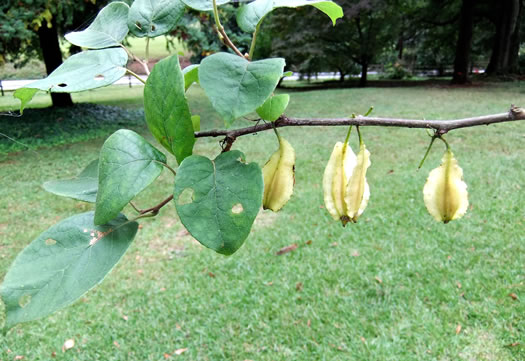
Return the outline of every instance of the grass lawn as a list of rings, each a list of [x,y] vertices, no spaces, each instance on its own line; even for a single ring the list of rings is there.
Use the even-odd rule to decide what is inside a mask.
[[[13,360],[18,354],[28,360],[49,360],[56,351],[56,360],[163,360],[167,358],[193,360],[440,360],[515,361],[525,360],[525,145],[525,122],[518,122],[453,131],[448,137],[469,186],[470,209],[464,218],[446,225],[435,222],[425,211],[421,191],[429,171],[438,166],[444,149],[438,142],[420,172],[416,169],[429,140],[424,130],[364,127],[363,135],[373,161],[367,177],[371,190],[370,204],[357,224],[343,228],[323,210],[322,175],[335,142],[344,140],[346,128],[282,129],[281,133],[294,147],[297,153],[295,194],[280,213],[261,212],[245,245],[235,254],[226,258],[199,245],[184,231],[172,205],[164,208],[156,219],[144,220],[131,249],[105,281],[75,304],[43,320],[17,326],[0,340],[0,360]],[[46,180],[73,176],[96,157],[104,138],[84,142],[11,154],[0,163],[0,259],[0,279],[18,252],[48,227],[73,214],[88,211],[92,206],[46,193],[40,186]],[[457,88],[437,87],[348,89],[319,91],[292,91],[288,114],[296,116],[346,116],[375,106],[374,115],[445,119],[503,112],[513,103],[525,105],[525,95],[518,86]],[[277,146],[273,133],[242,137],[233,146],[245,152],[248,160],[263,165]],[[172,192],[172,175],[165,171],[157,183],[138,196],[136,203],[145,208]],[[202,115],[204,129],[221,125],[197,86],[189,94],[193,112]],[[89,101],[140,108],[139,88],[123,101],[111,97],[112,87],[90,95]],[[219,139],[199,140],[194,152],[214,158],[219,152]],[[297,250],[277,257],[279,249],[297,242]],[[60,350],[65,340],[73,338],[77,345],[65,353]],[[184,348],[188,350],[177,357],[173,351]],[[355,150],[358,142],[354,133],[351,143]]]

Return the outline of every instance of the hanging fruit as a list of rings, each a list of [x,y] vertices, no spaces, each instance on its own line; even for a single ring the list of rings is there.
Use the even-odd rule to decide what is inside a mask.
[[[357,157],[348,144],[351,127],[348,134],[345,143],[337,142],[334,148],[324,173],[323,182],[324,197],[325,207],[335,220],[340,220],[344,226],[349,222],[355,223],[366,207],[369,199],[370,193],[368,184],[366,180],[366,174],[367,170],[370,165],[370,154],[363,142],[358,128],[357,127],[360,140],[360,150]]]
[[[263,168],[264,185],[263,208],[271,210],[275,212],[279,211],[288,201],[292,195],[295,182],[295,151],[288,141],[280,137],[276,130],[275,131],[279,141],[279,149],[272,155]]]
[[[462,217],[466,212],[469,204],[468,199],[467,185],[463,180],[463,171],[459,166],[457,161],[447,143],[447,149],[442,159],[442,163],[439,167],[432,170],[429,175],[423,190],[425,204],[428,211],[437,221],[441,221],[445,223]]]

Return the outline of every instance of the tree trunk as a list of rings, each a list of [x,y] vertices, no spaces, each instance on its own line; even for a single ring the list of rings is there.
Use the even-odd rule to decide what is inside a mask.
[[[519,32],[523,5],[521,0],[503,0],[500,7],[496,22],[496,33],[494,37],[492,52],[489,64],[486,70],[486,74],[500,74],[519,73],[519,67],[518,62],[520,42],[520,36]]]
[[[346,75],[344,71],[341,67],[337,67],[337,69],[340,75],[339,78],[339,82],[343,83],[345,79],[345,75]]]
[[[398,52],[398,59],[401,60],[403,59],[404,45],[403,33],[401,33],[398,38],[396,49]]]
[[[361,76],[359,82],[359,87],[366,87],[367,85],[367,80],[368,64],[369,66],[368,61],[363,61],[361,65]]]
[[[469,82],[468,76],[473,30],[473,12],[474,0],[463,0],[461,10],[460,17],[459,32],[455,55],[454,68],[452,83],[455,84],[464,84]]]
[[[48,75],[62,64],[62,54],[60,49],[56,24],[53,22],[51,29],[44,24],[39,28],[38,33],[42,54],[46,69]],[[70,94],[66,93],[51,93],[52,103],[54,107],[63,107],[72,106],[73,104]]]

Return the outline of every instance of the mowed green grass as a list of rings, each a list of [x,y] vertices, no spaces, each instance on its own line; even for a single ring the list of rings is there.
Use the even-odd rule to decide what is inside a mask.
[[[439,165],[444,148],[438,141],[420,172],[416,169],[430,139],[423,130],[368,127],[361,129],[372,160],[368,175],[371,192],[369,205],[357,224],[343,228],[323,209],[322,174],[335,142],[345,140],[345,127],[280,129],[281,134],[294,146],[297,154],[295,195],[278,214],[262,210],[245,245],[235,254],[227,258],[201,246],[184,232],[173,205],[166,206],[156,219],[144,220],[132,247],[106,280],[71,306],[43,320],[17,326],[0,340],[0,360],[12,360],[18,354],[29,360],[49,360],[55,351],[57,360],[201,360],[498,360],[525,360],[525,123],[517,122],[453,131],[447,138],[465,174],[471,207],[464,218],[446,225],[435,222],[426,212],[421,192],[429,171]],[[46,180],[73,176],[96,157],[104,138],[87,142],[10,155],[0,166],[0,278],[18,253],[46,228],[71,215],[91,210],[93,206],[47,194],[40,186]],[[513,104],[525,104],[525,94],[517,87],[429,88],[351,89],[291,93],[289,116],[346,116],[375,106],[374,115],[444,119],[504,112]],[[268,132],[241,138],[232,147],[244,151],[248,160],[263,165],[277,146],[274,134]],[[166,171],[155,185],[139,195],[135,203],[145,208],[173,192],[172,176]],[[221,125],[197,86],[189,92],[193,111],[202,115],[204,129]],[[194,152],[214,158],[220,152],[219,139],[198,140]],[[91,101],[141,106],[141,99],[110,100],[102,92]],[[65,339],[75,339],[75,347],[64,354],[61,349]],[[278,249],[296,243],[297,250],[277,257]],[[358,144],[355,133],[350,140],[355,151]],[[188,348],[178,357],[175,350]]]

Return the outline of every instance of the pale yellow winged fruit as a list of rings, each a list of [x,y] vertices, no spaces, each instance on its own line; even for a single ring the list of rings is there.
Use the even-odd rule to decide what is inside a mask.
[[[335,146],[325,170],[323,180],[323,186],[325,207],[335,220],[341,220],[344,226],[350,221],[355,222],[362,213],[367,205],[370,193],[368,185],[366,181],[366,172],[370,164],[370,154],[363,144],[357,157],[348,145],[338,142]]]
[[[279,148],[270,158],[263,168],[264,187],[263,206],[264,209],[270,209],[275,212],[279,211],[288,201],[291,197],[295,181],[294,173],[295,159],[295,152],[291,144],[281,137],[279,137]]]
[[[467,185],[463,180],[463,171],[458,165],[457,161],[451,151],[447,150],[443,156],[441,165],[431,171],[423,190],[425,204],[428,211],[437,221],[441,221],[445,223],[462,217],[466,212],[469,204],[468,199]]]
[[[347,207],[347,215],[352,222],[357,222],[358,217],[362,214],[368,203],[370,195],[369,187],[366,178],[366,172],[371,163],[370,160],[370,153],[366,148],[364,144],[360,144],[360,150],[357,156],[357,163],[353,170],[347,185],[345,197],[344,199]]]

